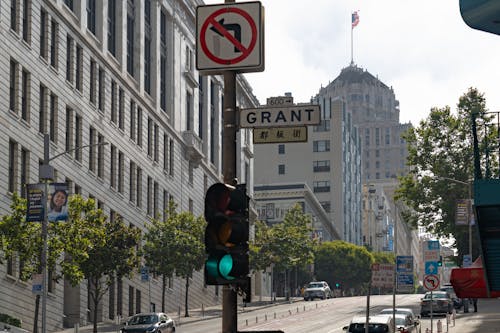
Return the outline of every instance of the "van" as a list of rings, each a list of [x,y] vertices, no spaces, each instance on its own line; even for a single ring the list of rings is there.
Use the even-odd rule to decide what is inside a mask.
[[[369,320],[368,333],[395,333],[394,330],[393,319],[391,316],[379,315],[369,316]],[[347,333],[365,333],[366,316],[358,316],[353,318],[348,326],[343,327],[343,330]]]

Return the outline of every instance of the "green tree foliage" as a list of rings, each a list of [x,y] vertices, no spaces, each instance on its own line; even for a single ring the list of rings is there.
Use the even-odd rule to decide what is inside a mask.
[[[391,264],[395,264],[395,257],[393,252],[372,252],[373,257],[374,259],[374,263]]]
[[[153,272],[161,276],[162,278],[162,301],[161,310],[165,312],[165,298],[167,283],[167,278],[173,277],[175,270],[175,263],[173,259],[176,232],[175,227],[176,225],[170,217],[175,216],[175,203],[170,200],[168,211],[164,212],[168,216],[163,220],[157,218],[151,219],[150,223],[146,224],[147,233],[144,236],[145,243],[143,249],[143,253],[146,266]]]
[[[353,288],[358,291],[363,291],[370,279],[370,271],[371,265],[374,261],[374,256],[364,247],[341,241],[322,242],[317,248],[314,261],[315,273],[317,279],[327,281],[331,286],[335,286],[335,283],[340,283],[343,289]]]
[[[93,332],[97,333],[97,315],[100,301],[116,277],[120,278],[131,274],[138,265],[138,254],[137,249],[140,239],[140,230],[131,226],[126,226],[120,217],[109,221],[100,208],[96,209],[94,199],[85,199],[80,196],[71,196],[69,203],[69,222],[61,225],[61,240],[65,245],[66,256],[62,265],[64,273],[72,272],[71,278],[67,276],[72,284],[77,285],[83,277],[89,281],[90,288],[89,292],[93,305]]]
[[[189,282],[192,277],[194,272],[200,270],[203,266],[205,258],[204,231],[205,232],[206,223],[203,217],[195,217],[191,212],[185,212],[177,213],[175,203],[171,200],[165,221],[160,221],[154,218],[147,226],[148,233],[144,237],[146,241],[144,248],[144,253],[147,265],[154,271],[164,276],[164,282],[166,277],[170,277],[175,271],[175,275],[184,278],[186,282],[185,301],[185,317],[189,316],[188,300],[189,294]],[[162,308],[164,308],[164,293],[162,296]]]
[[[471,88],[459,100],[457,114],[452,113],[449,107],[439,108],[433,108],[427,118],[421,121],[418,127],[409,129],[404,137],[408,145],[408,154],[407,163],[410,167],[410,172],[405,176],[401,178],[396,198],[402,200],[409,209],[403,212],[404,219],[413,227],[424,226],[427,231],[442,237],[455,236],[456,246],[462,254],[467,245],[466,228],[455,225],[455,214],[456,200],[469,198],[469,184],[474,175],[472,127],[472,114],[476,115],[480,124],[486,122],[489,117],[486,113],[486,102],[484,96],[477,89]],[[484,129],[480,126],[478,130],[480,136],[484,136]],[[480,148],[482,157],[484,155],[485,147],[483,144]]]
[[[265,222],[261,221],[255,221],[255,235],[254,239],[250,241],[249,248],[249,255],[250,269],[254,271],[262,271],[270,267],[273,262],[273,254],[270,247],[272,243],[271,234],[271,229]]]

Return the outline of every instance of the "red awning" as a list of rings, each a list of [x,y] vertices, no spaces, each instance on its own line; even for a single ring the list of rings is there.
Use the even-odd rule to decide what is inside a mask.
[[[450,280],[455,292],[459,298],[488,298],[485,278],[481,260],[478,258],[471,267],[465,268],[458,268],[452,269]],[[500,291],[492,291],[489,297],[500,297]]]

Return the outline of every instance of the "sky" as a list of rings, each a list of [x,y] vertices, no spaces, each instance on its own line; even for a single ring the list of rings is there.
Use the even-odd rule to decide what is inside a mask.
[[[416,125],[428,116],[431,108],[449,106],[454,112],[459,99],[471,86],[484,93],[489,111],[500,111],[500,36],[473,29],[467,26],[460,15],[459,0],[260,0],[265,10],[265,71],[244,74],[260,103],[265,105],[267,97],[282,96],[286,92],[291,92],[295,102],[307,102],[340,74],[341,70],[351,63],[351,12],[358,11],[360,22],[353,30],[353,60],[356,65],[368,71],[394,90],[396,98],[400,103],[400,122]],[[205,4],[224,4],[219,0],[205,0]]]

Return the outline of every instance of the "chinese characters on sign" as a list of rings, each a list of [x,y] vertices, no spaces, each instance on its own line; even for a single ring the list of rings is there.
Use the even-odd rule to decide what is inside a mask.
[[[272,128],[255,128],[253,137],[254,141],[254,144],[263,143],[272,143],[295,142],[307,142],[307,127],[303,126],[301,127]]]

